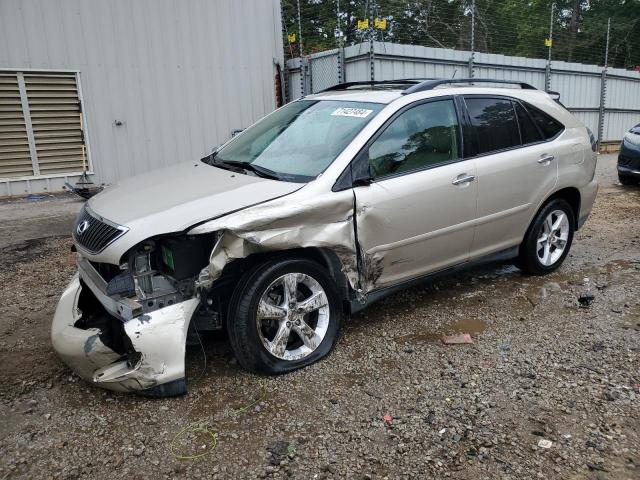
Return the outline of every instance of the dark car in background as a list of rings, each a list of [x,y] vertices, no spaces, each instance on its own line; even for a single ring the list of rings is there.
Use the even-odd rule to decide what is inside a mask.
[[[629,130],[625,135],[622,141],[620,148],[617,167],[619,180],[622,185],[634,185],[640,183],[640,123]]]

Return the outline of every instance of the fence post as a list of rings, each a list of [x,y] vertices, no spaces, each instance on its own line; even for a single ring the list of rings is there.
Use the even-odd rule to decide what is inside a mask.
[[[374,12],[373,6],[369,5],[369,49],[370,71],[370,80],[371,82],[375,81],[375,74],[374,67],[375,63],[374,52],[374,15],[373,10]]]
[[[287,58],[287,46],[289,46],[290,57],[292,60],[293,56],[291,50],[291,46],[289,42],[288,32],[285,15],[283,7],[281,10],[281,20],[283,40],[283,64],[281,72],[282,78],[282,100],[284,105],[289,102],[291,96],[289,90],[289,68]],[[285,46],[285,40],[288,43]]]
[[[338,84],[345,82],[344,65],[344,54],[343,37],[343,33],[341,27],[340,0],[337,0],[336,12],[337,16],[337,33],[338,37],[337,64],[337,74]]]
[[[474,78],[474,66],[475,44],[475,0],[472,0],[471,25],[471,40],[470,45],[471,49],[471,53],[469,58],[468,73],[469,78]]]
[[[337,77],[338,83],[345,83],[345,77],[344,52],[344,48],[340,46],[337,52]]]
[[[298,38],[299,50],[298,55],[300,59],[300,87],[301,97],[304,97],[306,94],[306,71],[304,59],[303,54],[303,43],[301,23],[301,19],[300,0],[297,0],[298,34]]]
[[[606,95],[606,88],[608,64],[609,43],[610,37],[610,29],[611,19],[608,17],[605,51],[604,65],[601,76],[600,102],[599,107],[598,130],[598,139],[597,137],[598,150],[600,150],[604,132],[604,123]]]
[[[551,87],[551,58],[553,39],[553,24],[555,7],[555,3],[552,3],[551,7],[550,22],[548,42],[548,55],[546,67],[545,72],[545,91],[550,91]]]

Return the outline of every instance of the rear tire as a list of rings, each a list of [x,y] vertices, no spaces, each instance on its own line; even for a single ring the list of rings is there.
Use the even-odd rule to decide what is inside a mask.
[[[573,239],[575,224],[575,215],[571,206],[564,199],[554,199],[542,207],[532,222],[520,246],[519,256],[516,264],[525,273],[535,275],[541,275],[553,272],[560,267],[569,252]]]
[[[619,173],[618,174],[619,181],[622,185],[627,186],[637,185],[639,182],[639,180],[631,176]]]
[[[252,372],[271,374],[282,374],[311,364],[326,356],[336,343],[342,319],[341,300],[334,282],[326,270],[314,262],[300,259],[270,261],[257,266],[245,276],[236,289],[231,301],[227,324],[230,342],[238,361],[243,368]]]

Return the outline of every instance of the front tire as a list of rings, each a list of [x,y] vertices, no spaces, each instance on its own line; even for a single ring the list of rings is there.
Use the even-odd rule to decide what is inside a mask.
[[[341,300],[334,282],[326,270],[316,263],[307,260],[293,259],[266,262],[253,269],[239,284],[232,299],[228,319],[228,329],[230,342],[238,361],[243,368],[256,373],[281,374],[306,366],[319,360],[328,354],[336,343],[342,319]]]
[[[569,252],[573,239],[575,223],[575,215],[571,206],[564,199],[554,199],[546,204],[538,213],[530,226],[521,245],[517,265],[523,272],[534,275],[541,275],[553,272],[560,267]]]

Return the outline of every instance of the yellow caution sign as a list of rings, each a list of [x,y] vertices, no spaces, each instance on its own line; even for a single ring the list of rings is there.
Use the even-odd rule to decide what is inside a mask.
[[[290,34],[288,34],[287,37],[289,43],[295,43],[296,39],[296,34],[294,33]]]
[[[386,30],[387,24],[387,20],[383,18],[376,18],[374,22],[375,29]]]
[[[547,37],[544,41],[545,46],[547,47],[551,47],[552,45],[552,39],[548,38]]]
[[[364,30],[369,28],[369,20],[367,19],[363,19],[365,20],[358,20],[357,23],[357,29],[360,30]]]

